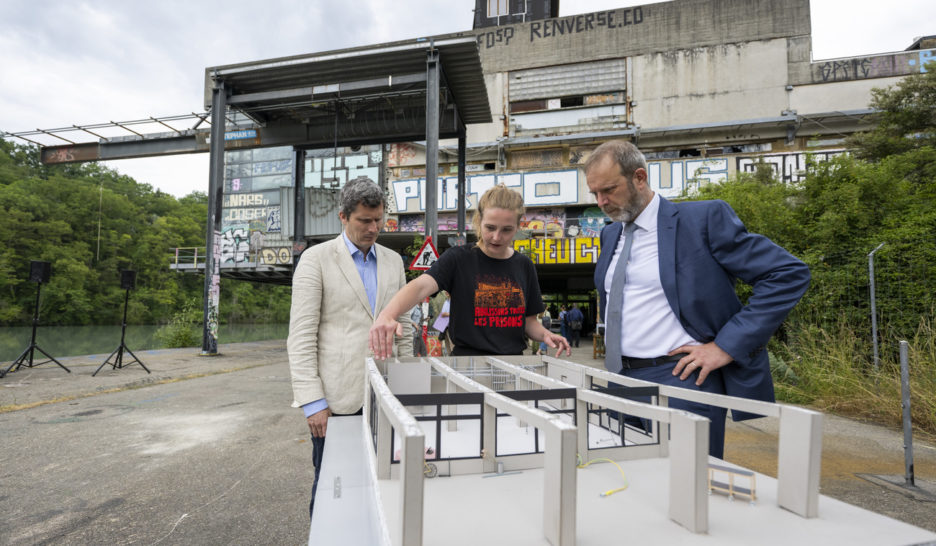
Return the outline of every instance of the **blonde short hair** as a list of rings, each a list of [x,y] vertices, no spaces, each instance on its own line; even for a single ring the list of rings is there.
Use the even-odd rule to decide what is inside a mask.
[[[516,214],[518,227],[525,210],[522,195],[516,191],[508,188],[502,184],[498,184],[485,192],[479,200],[477,208],[473,216],[472,222],[477,238],[481,240],[481,220],[485,211],[494,208],[499,208],[511,211]]]

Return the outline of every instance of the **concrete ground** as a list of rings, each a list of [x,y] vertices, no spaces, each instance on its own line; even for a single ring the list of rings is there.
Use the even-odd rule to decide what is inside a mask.
[[[305,544],[308,531],[307,505],[313,471],[307,427],[300,411],[289,407],[292,398],[284,340],[222,345],[220,357],[200,357],[196,348],[137,352],[152,374],[135,364],[115,371],[108,366],[95,377],[90,377],[107,355],[61,358],[72,374],[50,363],[10,373],[0,383],[0,544]],[[903,441],[901,432],[829,416],[825,422],[822,493],[936,532],[936,447],[915,440],[917,489],[903,489]],[[767,419],[737,424],[729,423],[726,459],[774,476],[776,465],[776,430]],[[571,360],[590,365],[601,366],[586,346],[576,349]]]

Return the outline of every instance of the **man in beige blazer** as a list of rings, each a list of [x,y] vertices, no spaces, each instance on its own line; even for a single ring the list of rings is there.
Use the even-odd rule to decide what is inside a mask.
[[[293,407],[303,407],[312,436],[315,477],[310,505],[310,517],[312,513],[329,416],[360,413],[363,403],[365,372],[365,360],[368,356],[368,333],[375,317],[406,282],[401,256],[375,242],[384,222],[385,195],[372,180],[360,178],[348,183],[340,194],[339,215],[344,231],[333,240],[310,247],[302,255],[294,273],[289,334],[287,344],[294,395]],[[396,356],[412,356],[412,336],[408,314],[404,313],[397,319],[404,327],[403,335],[395,339]]]

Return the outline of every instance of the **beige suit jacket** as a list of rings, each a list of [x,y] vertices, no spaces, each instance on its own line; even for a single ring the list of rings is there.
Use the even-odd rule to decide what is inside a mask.
[[[368,334],[376,315],[372,313],[364,286],[344,239],[340,235],[333,240],[311,247],[302,254],[293,278],[289,334],[287,344],[295,408],[324,397],[333,413],[355,413],[363,404],[365,372],[365,359],[373,354],[369,351]],[[377,259],[377,283],[376,310],[378,314],[406,282],[401,255],[375,243]],[[412,356],[413,340],[408,311],[397,318],[404,328],[404,334],[395,341],[397,356]]]

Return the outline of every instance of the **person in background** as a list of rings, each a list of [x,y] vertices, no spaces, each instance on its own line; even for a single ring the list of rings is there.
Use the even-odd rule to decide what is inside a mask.
[[[382,190],[369,179],[361,178],[350,182],[343,188],[339,198],[339,218],[343,227],[342,233],[333,240],[310,247],[302,254],[293,277],[290,323],[287,345],[294,399],[293,406],[302,408],[312,437],[314,480],[309,510],[312,515],[329,417],[360,413],[363,401],[368,331],[376,316],[406,282],[402,261],[398,254],[375,242],[384,221],[385,201]],[[409,314],[411,304],[394,316],[401,325],[400,335],[390,341],[389,353],[395,345],[398,356],[411,356],[413,347]]]
[[[560,334],[564,337],[568,339],[569,335],[566,320],[567,309],[566,305],[561,305],[559,314],[558,318],[560,326]]]
[[[550,315],[548,311],[543,311],[545,312],[539,314],[538,317],[541,323],[546,330],[550,330],[551,324],[551,319]],[[538,349],[534,354],[539,355],[548,354],[548,347],[544,341],[541,341],[539,345]]]
[[[436,321],[440,318],[447,318],[451,315],[444,305],[450,300],[449,294],[445,291],[441,291],[430,299],[430,327],[435,328]],[[451,326],[450,321],[445,328],[439,330],[438,338],[442,344],[444,356],[448,356],[452,350],[452,343],[450,337]]]
[[[577,304],[573,304],[571,309],[566,312],[565,318],[567,325],[567,331],[571,333],[571,338],[570,342],[572,346],[579,347],[580,337],[583,326],[584,317]]]
[[[620,140],[603,143],[588,158],[584,166],[588,189],[595,197],[600,208],[614,221],[603,229],[600,236],[601,249],[594,278],[605,320],[606,351],[605,364],[610,371],[643,380],[690,389],[773,402],[774,392],[766,348],[767,341],[805,292],[811,277],[807,266],[764,236],[749,233],[728,204],[722,201],[669,202],[650,188],[646,159],[632,143]],[[726,409],[670,398],[670,406],[710,418],[710,455],[723,458]],[[735,293],[736,278],[750,285],[753,293],[743,305]],[[735,421],[758,416],[734,411]]]
[[[418,304],[413,307],[410,312],[410,318],[413,329],[413,356],[420,357],[424,357],[428,355],[426,344],[423,338],[423,316],[427,305],[424,301],[422,304]]]
[[[485,192],[479,200],[473,221],[478,238],[477,246],[460,246],[448,248],[429,270],[409,283],[395,296],[378,316],[370,331],[370,348],[379,359],[389,355],[394,334],[400,327],[396,317],[416,302],[442,289],[450,293],[450,326],[452,330],[453,356],[506,354],[521,355],[527,345],[526,336],[556,350],[556,355],[571,353],[567,340],[545,329],[535,316],[545,309],[541,296],[535,268],[530,259],[514,250],[512,243],[524,211],[522,195],[502,185],[498,185]]]

